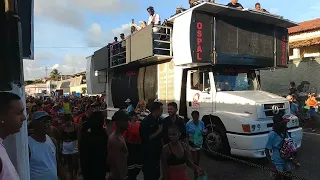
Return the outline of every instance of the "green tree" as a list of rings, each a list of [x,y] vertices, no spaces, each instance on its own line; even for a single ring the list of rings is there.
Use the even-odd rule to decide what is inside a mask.
[[[50,74],[50,79],[53,80],[59,80],[59,78],[61,74],[57,69],[53,69]]]

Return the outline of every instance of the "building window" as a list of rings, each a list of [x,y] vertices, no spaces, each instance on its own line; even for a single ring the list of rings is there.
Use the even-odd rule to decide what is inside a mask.
[[[289,56],[293,56],[293,48],[290,48],[289,51]]]

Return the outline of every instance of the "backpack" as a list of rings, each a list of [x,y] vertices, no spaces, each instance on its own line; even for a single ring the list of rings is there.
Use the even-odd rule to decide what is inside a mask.
[[[293,140],[290,136],[287,136],[287,133],[285,133],[283,139],[282,145],[280,149],[280,155],[282,159],[287,160],[292,160],[295,156],[297,152],[297,149],[295,144]]]

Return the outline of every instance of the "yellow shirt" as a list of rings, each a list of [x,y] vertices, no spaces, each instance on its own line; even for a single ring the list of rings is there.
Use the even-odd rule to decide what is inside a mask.
[[[63,109],[64,109],[66,114],[71,114],[70,104],[68,103],[63,103]]]

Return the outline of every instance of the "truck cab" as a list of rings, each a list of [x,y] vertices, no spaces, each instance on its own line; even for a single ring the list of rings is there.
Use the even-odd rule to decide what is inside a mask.
[[[299,125],[298,118],[290,114],[289,102],[280,96],[263,91],[260,87],[260,69],[286,68],[288,61],[288,28],[296,25],[296,24],[279,16],[247,9],[237,9],[213,3],[202,3],[170,18],[161,26],[156,26],[160,31],[154,31],[154,27],[151,25],[129,36],[120,48],[115,45],[109,45],[96,52],[88,60],[87,76],[91,83],[92,88],[88,87],[88,94],[90,89],[97,91],[98,86],[91,82],[98,82],[92,74],[97,71],[102,75],[104,80],[99,82],[105,86],[102,93],[106,93],[107,115],[110,120],[114,113],[124,105],[124,101],[129,97],[134,103],[142,99],[152,103],[156,98],[164,104],[165,111],[168,103],[175,101],[179,106],[179,115],[187,121],[191,118],[191,112],[197,110],[209,131],[205,139],[204,146],[208,152],[215,153],[230,154],[247,157],[258,158],[266,157],[264,152],[269,132],[272,131],[273,123],[272,118],[275,113],[284,112],[290,119],[288,130],[298,149],[301,145],[302,135],[302,129]]]

